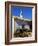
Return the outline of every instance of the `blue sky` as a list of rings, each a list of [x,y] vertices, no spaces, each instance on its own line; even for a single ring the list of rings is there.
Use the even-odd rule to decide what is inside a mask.
[[[22,10],[22,14],[24,18],[28,19],[32,19],[32,8],[30,7],[23,7],[15,6],[11,8],[11,15],[18,16],[20,16],[21,9]]]

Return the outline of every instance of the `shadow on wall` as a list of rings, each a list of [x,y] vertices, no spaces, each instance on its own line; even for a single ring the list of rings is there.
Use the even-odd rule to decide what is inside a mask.
[[[32,35],[32,21],[31,21],[29,26],[26,28],[24,24],[23,24],[21,28],[16,29],[16,31],[14,33],[14,37],[31,37]],[[29,28],[28,29],[28,27],[29,27]]]

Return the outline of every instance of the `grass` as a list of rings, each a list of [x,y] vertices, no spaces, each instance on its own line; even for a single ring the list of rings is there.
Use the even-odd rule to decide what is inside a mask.
[[[30,29],[31,30],[25,29],[18,29],[20,30],[16,30],[14,34],[14,37],[31,37],[32,35],[32,30]]]

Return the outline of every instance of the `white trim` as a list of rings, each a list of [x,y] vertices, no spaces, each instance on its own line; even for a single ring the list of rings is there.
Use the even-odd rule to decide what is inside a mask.
[[[35,7],[32,5],[27,5],[23,4],[25,5],[21,4],[23,5],[19,4],[9,4],[12,6],[19,6],[30,7]]]
[[[32,36],[34,40],[35,38],[35,8],[34,6],[32,13],[33,11],[32,15],[33,13],[32,18],[32,28],[33,32],[32,30]]]
[[[11,5],[9,5],[9,41],[11,37]]]
[[[14,36],[14,18],[12,18],[12,31],[13,29],[12,34],[12,39]]]
[[[33,6],[32,17],[32,22],[33,20],[32,25],[33,23],[32,28],[32,37],[28,37],[20,38],[15,38],[14,39],[13,34],[12,35],[13,38],[9,41],[12,42],[16,42],[21,41],[25,41],[35,40],[35,6]],[[13,29],[12,27],[13,31],[14,31],[14,18],[13,20],[13,25],[12,23]],[[20,5],[18,6],[22,6],[24,5]],[[30,7],[31,7],[31,6],[30,5]],[[28,39],[29,39],[30,40],[28,40]],[[14,33],[14,32],[13,32],[13,33]]]

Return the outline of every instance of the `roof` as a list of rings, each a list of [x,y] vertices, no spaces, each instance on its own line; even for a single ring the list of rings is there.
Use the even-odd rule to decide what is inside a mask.
[[[13,16],[14,19],[18,19],[26,21],[31,21],[33,20],[22,18],[17,16]]]

